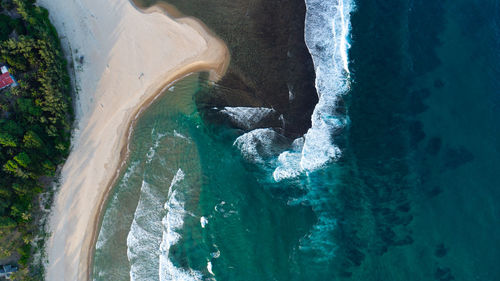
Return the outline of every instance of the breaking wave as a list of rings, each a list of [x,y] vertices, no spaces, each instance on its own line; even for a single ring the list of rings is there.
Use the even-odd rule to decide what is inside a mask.
[[[264,128],[262,129],[255,129],[238,137],[235,141],[233,145],[237,147],[241,151],[244,158],[249,161],[255,163],[264,164],[277,154],[284,150],[283,147],[289,143],[286,138],[274,130],[269,128]]]
[[[354,7],[352,0],[339,0],[335,3],[318,0],[306,0],[305,42],[312,56],[316,74],[316,87],[319,99],[312,116],[312,127],[306,132],[300,165],[303,170],[314,170],[339,156],[341,152],[334,143],[332,138],[336,130],[342,128],[347,122],[345,115],[336,113],[337,104],[341,96],[349,91],[349,83],[350,73],[348,67],[348,50],[350,46],[348,39],[350,28],[350,14]]]
[[[240,127],[247,130],[250,130],[259,126],[259,124],[267,118],[278,113],[273,108],[257,107],[225,107],[219,112],[227,116],[231,119],[232,123],[233,122]]]
[[[221,109],[214,108],[220,115],[224,116],[227,121],[234,127],[248,131],[260,128],[281,127],[283,122],[282,117],[279,112],[272,108],[262,107],[225,107]]]
[[[146,181],[142,181],[141,194],[127,238],[127,255],[130,265],[130,280],[151,280],[152,273],[157,272],[158,268],[158,246],[160,243],[161,231],[161,202],[156,198],[160,198]]]
[[[283,149],[284,139],[278,132],[272,129],[256,129],[246,133],[237,138],[234,144],[241,152],[246,160],[259,164],[272,171],[272,177],[275,182],[298,177],[302,174],[315,171],[338,159],[341,155],[341,149],[334,143],[334,138],[348,123],[348,116],[340,106],[343,97],[350,89],[350,72],[348,66],[348,58],[350,23],[350,14],[354,8],[354,0],[305,0],[307,9],[305,23],[305,41],[313,60],[316,77],[315,84],[319,99],[311,118],[311,127],[304,136],[288,142],[286,149]],[[301,188],[306,192],[297,198],[290,200],[289,204],[309,205],[317,216],[317,220],[307,236],[300,240],[300,248],[303,252],[310,253],[317,262],[327,261],[334,257],[336,246],[333,236],[333,232],[336,227],[337,221],[332,215],[332,211],[328,199],[331,193],[324,182],[316,182],[315,176],[308,176],[306,181],[301,183]],[[289,98],[293,100],[293,94],[290,90]]]
[[[288,176],[296,176],[298,171],[313,171],[338,158],[341,152],[333,141],[333,137],[337,131],[345,126],[347,122],[347,115],[337,113],[336,109],[342,95],[348,92],[350,74],[348,66],[348,50],[350,46],[348,39],[350,28],[350,14],[354,7],[353,0],[324,1],[320,0],[306,0],[305,40],[312,57],[316,74],[316,79],[315,83],[319,99],[312,115],[312,126],[305,135],[301,152],[299,165],[287,163],[290,161],[297,161],[299,157],[289,155],[296,152],[284,152],[288,154],[281,157],[280,164],[273,175],[276,181]]]
[[[182,228],[186,212],[184,208],[184,203],[179,193],[173,188],[176,184],[184,179],[184,174],[181,169],[179,169],[173,179],[168,192],[168,199],[164,206],[166,213],[162,220],[162,240],[159,249],[159,281],[175,281],[202,280],[202,274],[192,269],[186,270],[176,267],[169,258],[169,251],[171,246],[177,243],[181,237],[176,231]]]
[[[296,177],[304,172],[314,171],[339,158],[342,153],[333,140],[334,136],[340,130],[345,127],[349,120],[345,113],[339,113],[337,108],[342,96],[349,91],[350,83],[350,72],[348,66],[348,50],[350,46],[348,38],[350,30],[350,14],[355,6],[352,0],[337,0],[333,1],[313,0],[306,0],[305,41],[313,60],[316,76],[315,84],[319,100],[312,114],[312,125],[303,138],[298,139],[299,144],[275,156],[277,165],[274,170],[273,175],[275,181]],[[261,136],[269,135],[273,137],[272,133],[257,129],[245,134],[237,139],[235,143],[246,158],[250,157],[260,163],[264,157],[258,155],[260,145],[272,146],[275,139],[263,140]],[[262,151],[266,153],[272,149]]]
[[[130,280],[158,280],[162,281],[177,280],[201,280],[202,274],[191,269],[187,270],[176,267],[169,258],[169,249],[173,245],[182,237],[177,232],[183,225],[183,220],[186,213],[184,209],[184,204],[182,194],[177,192],[175,186],[184,179],[184,175],[183,170],[179,169],[172,180],[168,193],[167,202],[163,205],[159,198],[165,197],[160,194],[145,181],[142,183],[140,200],[136,209],[127,239],[127,255],[130,265]]]

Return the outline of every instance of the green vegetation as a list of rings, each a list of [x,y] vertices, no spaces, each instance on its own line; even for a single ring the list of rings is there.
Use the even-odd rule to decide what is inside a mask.
[[[0,0],[0,64],[7,64],[20,85],[0,91],[0,260],[15,257],[19,257],[20,271],[15,279],[24,280],[43,280],[43,267],[30,266],[35,246],[43,246],[43,242],[34,243],[34,238],[40,231],[36,221],[39,216],[39,195],[46,190],[46,183],[52,181],[56,173],[56,167],[63,162],[68,153],[70,144],[70,127],[73,120],[70,92],[70,81],[56,30],[50,23],[47,10],[34,5],[35,0]]]

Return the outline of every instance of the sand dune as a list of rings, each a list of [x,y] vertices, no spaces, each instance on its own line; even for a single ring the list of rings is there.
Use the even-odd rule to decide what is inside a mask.
[[[89,276],[90,262],[99,213],[110,185],[113,180],[125,154],[130,125],[141,109],[169,84],[191,72],[210,69],[212,79],[216,80],[224,74],[229,60],[228,51],[224,43],[208,33],[200,23],[190,18],[173,19],[167,16],[157,7],[144,12],[139,11],[127,0],[39,0],[39,4],[49,10],[53,22],[62,38],[63,46],[67,52],[73,54],[78,95],[76,102],[76,123],[71,154],[63,168],[60,189],[56,196],[50,220],[50,229],[52,235],[47,244],[48,261],[45,278],[52,281],[63,280],[87,280]]]

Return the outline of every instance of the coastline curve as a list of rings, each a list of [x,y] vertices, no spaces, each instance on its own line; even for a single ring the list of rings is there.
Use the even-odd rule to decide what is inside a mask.
[[[210,73],[210,80],[217,81],[223,76],[229,64],[229,52],[223,41],[218,38],[199,20],[189,17],[172,18],[177,14],[168,11],[168,7],[154,6],[145,10],[138,9],[127,0],[112,0],[104,3],[94,0],[85,0],[78,3],[59,0],[40,0],[41,5],[51,11],[51,19],[58,30],[64,36],[63,45],[66,52],[72,52],[72,46],[90,54],[89,63],[80,66],[74,77],[80,94],[76,102],[76,119],[71,152],[62,170],[60,189],[56,194],[49,225],[52,235],[47,242],[48,263],[46,267],[46,280],[90,280],[93,253],[102,211],[109,193],[121,170],[128,154],[128,142],[135,122],[144,110],[168,87],[183,77],[194,72],[206,71]],[[111,17],[107,11],[113,11]]]

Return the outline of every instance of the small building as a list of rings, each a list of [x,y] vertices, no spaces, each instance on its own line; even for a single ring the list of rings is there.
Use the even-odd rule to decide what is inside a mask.
[[[18,271],[18,267],[17,266],[7,265],[4,265],[0,266],[0,278],[4,278],[8,280],[9,280],[12,274],[13,273]]]
[[[11,85],[16,86],[17,84],[15,80],[11,74],[9,72],[7,66],[3,65],[5,66],[1,66],[0,83],[0,90],[5,88],[11,86]]]

